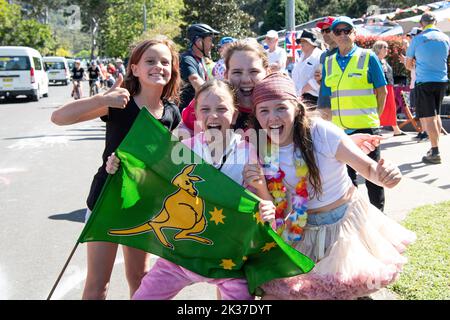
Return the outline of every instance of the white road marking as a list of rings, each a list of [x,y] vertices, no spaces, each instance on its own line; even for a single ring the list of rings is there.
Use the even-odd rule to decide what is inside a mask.
[[[62,136],[58,136],[54,137],[50,136],[51,137],[33,138],[28,138],[22,139],[19,141],[10,145],[7,147],[8,149],[19,150],[29,148],[40,148],[43,146],[48,145],[53,146],[56,144],[67,144],[69,140],[67,137]]]
[[[4,174],[20,172],[24,172],[27,170],[23,168],[17,168],[11,167],[13,168],[0,168],[0,174]]]

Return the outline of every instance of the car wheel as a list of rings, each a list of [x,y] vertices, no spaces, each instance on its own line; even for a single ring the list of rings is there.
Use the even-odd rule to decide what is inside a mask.
[[[34,93],[31,98],[33,99],[31,100],[36,102],[39,101],[40,96],[39,93],[39,89],[37,89]]]
[[[43,97],[48,97],[48,92],[44,94],[43,93]]]

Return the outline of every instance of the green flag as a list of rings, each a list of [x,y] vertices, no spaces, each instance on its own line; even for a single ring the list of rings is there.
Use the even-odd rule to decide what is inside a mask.
[[[143,250],[157,255],[206,277],[215,278],[246,278],[249,285],[249,292],[253,293],[258,286],[272,279],[292,276],[308,272],[313,268],[314,263],[282,240],[271,228],[261,220],[258,211],[259,198],[207,163],[183,144],[176,140],[144,107],[139,114],[132,127],[116,152],[121,161],[120,169],[113,175],[109,176],[89,220],[79,238],[79,242],[102,241],[118,243]],[[186,161],[178,161],[181,156]]]

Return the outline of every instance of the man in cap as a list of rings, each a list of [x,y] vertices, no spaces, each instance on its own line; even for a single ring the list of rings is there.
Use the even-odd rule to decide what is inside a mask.
[[[314,78],[314,73],[320,62],[319,60],[322,52],[318,47],[317,39],[314,33],[307,29],[304,29],[299,37],[296,41],[302,45],[302,53],[298,61],[295,65],[292,72],[292,78],[295,84],[298,96],[301,97],[306,106],[310,108],[316,108],[320,85]]]
[[[287,55],[284,49],[280,48],[278,45],[278,33],[274,30],[269,30],[266,35],[265,41],[268,46],[267,52],[269,63],[269,67],[273,73],[274,72],[279,71],[284,72],[286,68]]]
[[[423,163],[436,164],[442,163],[438,146],[439,142],[439,136],[442,129],[442,123],[440,117],[440,110],[443,98],[446,92],[448,80],[447,73],[447,61],[449,53],[450,43],[449,37],[436,28],[436,17],[431,13],[426,12],[422,16],[420,20],[423,31],[418,35],[413,38],[407,52],[406,69],[413,70],[415,61],[416,80],[415,85],[416,113],[429,136],[431,148],[422,159]]]
[[[322,67],[327,56],[330,56],[336,53],[338,49],[337,45],[332,37],[331,32],[331,26],[335,19],[334,17],[328,16],[324,20],[317,23],[315,27],[319,28],[324,41],[327,47],[326,51],[323,52],[319,60]],[[322,117],[327,120],[331,121],[331,102],[329,96],[324,96],[320,89],[317,103],[317,107],[319,110]],[[314,76],[317,81],[321,82],[322,78],[322,68],[317,68],[315,72]]]
[[[332,36],[338,47],[337,52],[326,58],[322,71],[323,75],[321,89],[324,96],[329,96],[331,101],[332,122],[343,129],[349,134],[362,133],[379,134],[380,121],[379,116],[383,110],[387,93],[387,84],[381,64],[373,51],[363,49],[355,45],[356,33],[352,19],[344,15],[335,19],[331,26]],[[366,180],[370,202],[380,210],[384,210],[384,188]],[[380,148],[378,147],[367,155],[376,161],[380,161]],[[355,169],[348,167],[348,171],[354,185],[357,186]]]
[[[187,37],[190,42],[190,48],[180,56],[180,73],[182,81],[182,87],[180,93],[180,106],[179,104],[180,113],[191,102],[195,95],[195,93],[208,78],[204,57],[210,57],[211,51],[213,47],[213,37],[220,33],[206,24],[198,23],[188,27],[187,33]]]
[[[217,62],[212,70],[212,74],[216,79],[220,80],[224,80],[224,76],[225,74],[226,68],[224,60],[224,54],[227,48],[232,42],[236,41],[237,40],[231,37],[222,37],[219,42],[218,45],[218,51],[220,55],[220,59]]]

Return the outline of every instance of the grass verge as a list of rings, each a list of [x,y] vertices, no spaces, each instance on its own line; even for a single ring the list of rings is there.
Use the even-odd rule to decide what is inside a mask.
[[[402,223],[407,228],[415,232],[417,236],[416,242],[409,247],[406,253],[408,261],[397,282],[387,288],[396,293],[403,300],[450,300],[450,200],[439,204],[422,206],[413,210]]]

